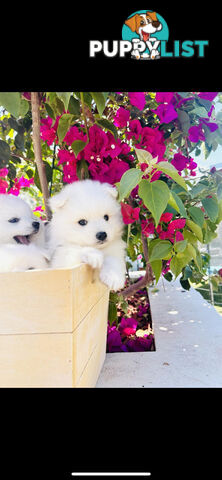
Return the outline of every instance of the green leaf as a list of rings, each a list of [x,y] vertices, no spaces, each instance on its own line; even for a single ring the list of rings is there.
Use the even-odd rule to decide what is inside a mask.
[[[190,127],[191,126],[190,119],[189,115],[183,110],[178,109],[177,111],[178,115],[178,119],[182,130],[184,135],[187,135]]]
[[[99,119],[101,120],[96,120],[96,123],[100,126],[106,129],[111,132],[114,136],[115,140],[117,140],[118,136],[117,128],[116,128],[114,124],[106,119]]]
[[[172,190],[171,189],[170,195],[170,199],[168,203],[180,213],[183,217],[187,218],[187,213],[183,203],[180,197]]]
[[[188,219],[187,221],[186,219],[186,225],[196,236],[200,242],[203,242],[203,235],[202,230],[199,225],[198,225],[194,222],[193,221]]]
[[[168,162],[163,161],[156,164],[155,167],[158,171],[161,171],[166,174],[171,178],[178,184],[187,191],[187,186],[184,179],[178,174],[178,172],[174,166]]]
[[[190,114],[194,114],[200,117],[207,118],[207,112],[205,108],[200,106],[198,106],[196,107],[188,113]]]
[[[190,191],[189,189],[189,193],[191,196],[193,198],[197,196],[201,193],[208,188],[207,185],[201,182],[200,182],[194,186],[193,187]]]
[[[200,227],[201,228],[203,227],[204,219],[204,214],[202,210],[200,208],[193,206],[194,207],[190,207],[189,210],[188,210],[194,222],[198,224]]]
[[[24,117],[29,110],[29,102],[25,99],[21,98],[20,107],[19,116]]]
[[[149,258],[150,262],[152,262],[155,260],[163,259],[171,253],[172,249],[172,244],[170,241],[164,240],[162,241],[161,241],[156,245],[153,248]]]
[[[139,149],[135,148],[135,150],[139,163],[147,163],[147,166],[151,164],[155,165],[157,161],[157,157],[154,159],[152,155],[152,154],[147,151],[143,149]]]
[[[102,92],[90,92],[92,96],[92,97],[96,104],[99,113],[101,116],[105,108],[105,103],[106,101],[104,96]]]
[[[180,274],[184,266],[184,262],[183,258],[182,258],[177,255],[173,257],[170,263],[170,268],[172,272],[175,276],[176,279],[179,274]]]
[[[150,183],[148,180],[144,179],[140,181],[139,190],[139,195],[142,199],[145,205],[151,212],[154,218],[156,226],[158,225],[161,214],[163,213],[167,205],[170,195],[170,191],[166,183],[160,180],[155,181]]]
[[[190,266],[186,266],[183,273],[183,279],[186,280],[191,277],[192,277],[192,268],[191,270]]]
[[[219,201],[222,200],[222,182],[220,183],[219,184],[217,188],[217,196]]]
[[[160,259],[156,259],[158,260],[155,260],[151,262],[150,263],[152,269],[155,276],[156,284],[157,284],[161,274],[162,270],[162,260]]]
[[[72,96],[71,95],[68,106],[68,110],[70,113],[79,117],[80,115],[80,105],[79,100],[78,100]]]
[[[141,179],[144,173],[140,171],[141,170],[134,168],[130,168],[132,169],[127,170],[122,176],[118,186],[119,194],[119,199],[120,203],[124,198],[127,198],[132,190],[137,186]]]
[[[216,222],[218,216],[219,210],[218,203],[216,199],[212,197],[213,198],[209,198],[205,197],[207,198],[202,199],[202,204],[207,214],[212,222]]]
[[[70,98],[72,92],[56,92],[56,93],[58,97],[63,103],[65,107],[65,109],[67,112]]]
[[[117,308],[116,304],[112,301],[110,299],[109,303],[108,314],[108,320],[111,327],[112,325],[116,320],[117,322]]]
[[[2,140],[0,140],[0,166],[1,168],[7,165],[8,161],[9,161],[10,157],[11,154],[9,145],[4,141]]]
[[[59,142],[60,143],[62,142],[66,134],[70,127],[71,123],[73,119],[73,115],[71,114],[63,114],[61,118],[59,120],[57,131]]]
[[[20,117],[19,116],[20,110],[20,96],[19,92],[0,92],[0,105],[3,107],[16,118]]]
[[[183,252],[185,249],[187,245],[187,240],[184,240],[174,243],[174,248],[176,252]]]
[[[86,142],[85,142],[81,140],[75,140],[72,144],[71,146],[74,153],[77,158],[78,153],[79,153],[83,150],[86,145]]]
[[[47,113],[51,119],[52,118],[54,121],[56,118],[55,114],[54,112],[50,105],[47,103],[45,103],[45,106]]]

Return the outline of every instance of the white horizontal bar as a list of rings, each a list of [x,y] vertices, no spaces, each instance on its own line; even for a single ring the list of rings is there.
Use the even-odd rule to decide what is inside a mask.
[[[71,475],[74,476],[150,476],[151,474],[151,472],[72,472]]]

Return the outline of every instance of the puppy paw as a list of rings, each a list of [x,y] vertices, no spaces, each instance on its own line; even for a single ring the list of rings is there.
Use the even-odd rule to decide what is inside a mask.
[[[112,290],[116,291],[124,287],[125,281],[125,276],[119,275],[119,273],[112,270],[113,271],[110,270],[102,269],[99,277],[102,283],[103,283],[109,287]]]
[[[81,259],[83,263],[87,263],[89,265],[93,268],[101,268],[103,263],[103,257],[104,259],[102,252],[99,251],[95,249],[91,249],[91,250],[86,251],[81,255]]]

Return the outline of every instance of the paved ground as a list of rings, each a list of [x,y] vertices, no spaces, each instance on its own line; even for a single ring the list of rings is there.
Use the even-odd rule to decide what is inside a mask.
[[[189,291],[183,291],[178,280],[171,283],[164,281],[164,287],[160,280],[158,287],[159,291],[154,294],[150,293],[150,299],[156,344],[156,352],[128,353],[107,353],[105,362],[96,386],[97,388],[118,387],[222,387],[222,318],[211,305],[206,302],[198,292],[193,289]]]

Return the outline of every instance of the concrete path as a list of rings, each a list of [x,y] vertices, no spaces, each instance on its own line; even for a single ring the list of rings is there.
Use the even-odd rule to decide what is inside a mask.
[[[158,285],[159,292],[153,293],[149,292],[156,345],[156,352],[107,353],[104,365],[95,388],[119,387],[222,387],[222,318],[211,305],[207,303],[197,291],[192,288],[188,291],[184,291],[180,285],[179,280],[175,282],[164,281],[164,288],[161,280]]]

